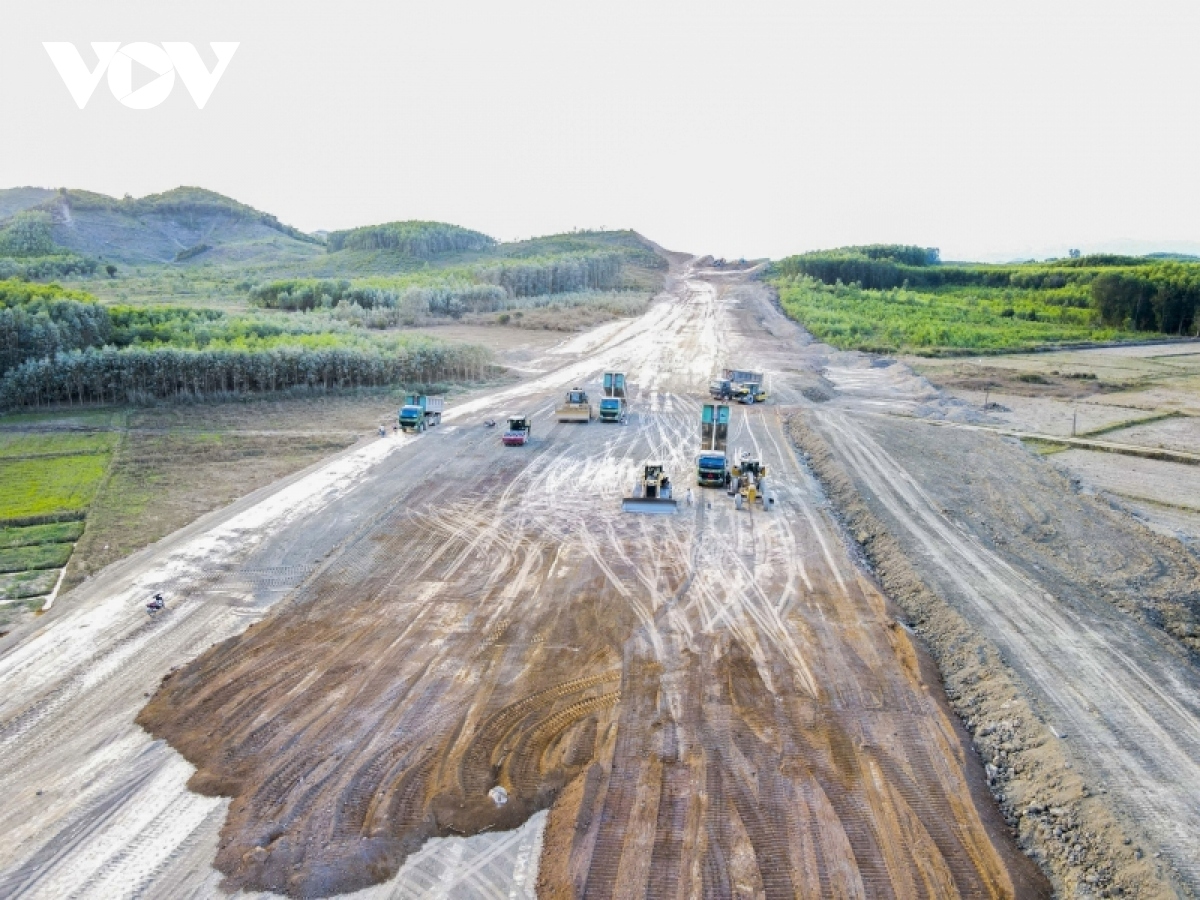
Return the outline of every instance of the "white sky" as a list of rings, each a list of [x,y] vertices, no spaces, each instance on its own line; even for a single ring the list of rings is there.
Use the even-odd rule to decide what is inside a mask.
[[[1193,2],[957,2],[896,0],[740,2],[613,0],[598,3],[425,0],[421,2],[46,0],[4,7],[0,42],[0,186],[61,185],[134,196],[192,183],[225,193],[311,231],[415,217],[455,222],[507,239],[583,227],[633,227],[670,248],[732,256],[771,256],[850,243],[895,241],[941,247],[944,258],[1005,258],[1148,241],[1144,247],[1200,247],[1200,122],[1195,109],[1200,61],[1200,4]],[[157,109],[138,111],[120,106],[103,80],[85,110],[76,108],[41,44],[73,40],[92,65],[91,41],[192,41],[211,66],[210,40],[242,42],[204,111],[197,110],[181,83]]]

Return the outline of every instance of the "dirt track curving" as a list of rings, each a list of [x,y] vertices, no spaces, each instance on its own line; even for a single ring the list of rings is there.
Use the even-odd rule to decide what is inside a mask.
[[[65,616],[0,660],[0,673],[18,687],[0,706],[0,736],[17,768],[0,775],[11,804],[0,820],[0,889],[13,896],[58,896],[103,884],[154,895],[214,892],[213,859],[226,888],[317,897],[389,881],[397,896],[419,895],[405,873],[459,835],[491,835],[548,808],[537,882],[542,896],[1043,896],[1050,886],[1016,847],[985,789],[983,769],[944,699],[931,664],[869,576],[854,562],[817,484],[794,456],[777,407],[738,409],[730,445],[757,449],[771,467],[775,510],[737,511],[723,492],[701,491],[673,517],[636,517],[618,511],[639,464],[656,456],[674,473],[682,500],[694,456],[700,398],[715,366],[762,359],[777,396],[790,403],[820,386],[812,368],[785,362],[798,352],[795,332],[768,315],[736,276],[686,271],[644,318],[612,326],[565,349],[546,376],[462,406],[439,428],[415,439],[385,439],[344,463],[368,467],[343,484],[322,475],[272,519],[254,518],[189,552],[190,571],[166,547],[131,568],[87,620]],[[627,371],[637,390],[628,426],[554,424],[551,408],[563,390],[613,368]],[[152,562],[191,587],[164,621],[148,625],[135,603]],[[495,847],[513,855],[506,882],[455,882],[458,897],[517,890],[531,845],[524,837]],[[534,415],[534,443],[507,450],[481,420],[520,410]],[[197,767],[183,793],[188,766],[129,726],[142,695],[169,674],[137,720]],[[498,784],[510,799],[498,808],[487,795]],[[50,786],[51,803],[33,795],[34,785]]]

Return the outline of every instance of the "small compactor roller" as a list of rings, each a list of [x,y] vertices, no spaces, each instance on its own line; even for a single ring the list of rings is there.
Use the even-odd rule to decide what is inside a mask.
[[[590,423],[594,417],[594,409],[591,405],[587,393],[579,388],[574,388],[565,395],[564,401],[557,409],[555,415],[559,422],[569,422]]]
[[[524,446],[528,441],[531,435],[531,422],[527,416],[516,416],[508,418],[507,429],[501,439],[504,446]]]

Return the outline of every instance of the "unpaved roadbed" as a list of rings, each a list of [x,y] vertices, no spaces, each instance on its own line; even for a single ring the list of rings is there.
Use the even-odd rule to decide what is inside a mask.
[[[549,807],[538,885],[542,896],[914,895],[1045,896],[1049,886],[1011,841],[982,787],[984,774],[936,689],[935,674],[880,593],[846,553],[816,485],[792,456],[780,417],[771,407],[740,411],[730,441],[770,458],[776,511],[737,511],[722,492],[706,491],[672,518],[636,517],[619,512],[634,471],[648,457],[664,462],[682,489],[690,479],[702,395],[712,369],[759,338],[731,326],[721,289],[702,277],[687,277],[639,328],[613,338],[564,372],[473,409],[401,450],[389,480],[375,483],[385,507],[301,591],[249,631],[220,645],[168,678],[139,720],[197,766],[193,788],[232,798],[215,860],[229,887],[315,897],[385,881],[430,837],[507,829]],[[593,384],[604,370],[626,370],[636,390],[630,425],[559,425],[549,421],[556,398],[573,383]],[[534,415],[534,441],[520,450],[505,450],[479,420],[518,403]],[[508,803],[498,807],[487,794],[494,785],[505,788]]]
[[[1170,884],[1156,874],[1150,863],[1130,852],[1126,833],[1104,798],[1091,796],[1083,773],[1074,767],[1069,753],[1041,715],[1018,677],[1005,665],[995,645],[974,628],[943,598],[929,588],[912,566],[904,550],[867,505],[822,436],[796,414],[788,429],[829,495],[853,540],[864,550],[888,595],[900,605],[909,623],[933,653],[953,708],[971,733],[976,750],[987,765],[988,782],[1009,824],[1019,833],[1021,845],[1052,874],[1057,891],[1066,897],[1109,891],[1144,897],[1174,897]]]

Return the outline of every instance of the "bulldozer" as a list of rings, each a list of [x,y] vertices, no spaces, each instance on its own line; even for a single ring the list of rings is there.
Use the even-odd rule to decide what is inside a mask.
[[[623,510],[627,512],[662,514],[674,513],[677,508],[677,502],[672,496],[672,486],[662,463],[645,463],[641,477],[634,487],[634,496],[623,499]]]
[[[576,387],[566,393],[563,404],[557,409],[555,414],[558,422],[575,422],[588,423],[594,418],[594,412],[586,392],[580,388]]]
[[[766,486],[768,471],[766,465],[762,464],[756,455],[748,451],[742,451],[731,472],[731,490],[734,494],[735,506],[739,510],[746,506],[752,509],[757,502],[766,511],[774,506],[774,497],[766,494]]]

